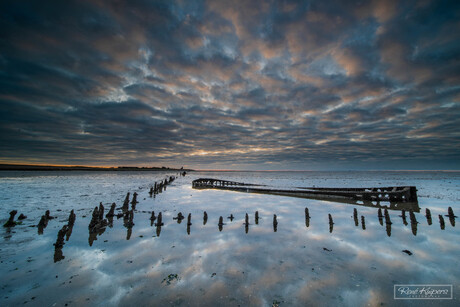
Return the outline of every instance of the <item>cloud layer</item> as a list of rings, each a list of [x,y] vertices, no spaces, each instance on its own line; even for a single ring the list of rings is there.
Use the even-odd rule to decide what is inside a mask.
[[[0,117],[0,161],[11,162],[103,165],[164,165],[202,168],[295,169],[340,168],[460,168],[460,106],[460,22],[460,5],[455,1],[369,1],[365,2],[321,1],[107,1],[65,1],[61,2],[8,1],[0,3],[0,101],[2,109]]]

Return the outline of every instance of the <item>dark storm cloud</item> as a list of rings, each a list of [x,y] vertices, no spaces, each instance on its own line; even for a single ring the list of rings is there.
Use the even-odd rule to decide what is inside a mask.
[[[204,168],[274,168],[369,167],[444,168],[458,168],[459,155],[460,43],[456,33],[460,33],[460,6],[454,1],[272,1],[140,1],[5,1],[0,4],[0,116],[1,142],[0,157],[2,161],[71,164],[92,164],[185,165]]]

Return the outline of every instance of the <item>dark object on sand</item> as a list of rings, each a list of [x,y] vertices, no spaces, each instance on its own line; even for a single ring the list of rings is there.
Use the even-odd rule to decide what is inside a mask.
[[[446,216],[450,217],[455,218],[458,216],[455,216],[453,211],[452,207],[449,207],[448,210],[448,215]]]
[[[358,226],[359,225],[358,216],[357,210],[355,207],[353,211],[353,216],[355,224],[355,226]]]
[[[164,225],[164,223],[162,221],[162,213],[160,212],[157,217],[157,224],[156,222],[155,226],[160,227]]]
[[[134,191],[133,196],[131,203],[132,205],[136,205],[138,203],[137,199],[137,195],[139,195],[135,192]]]
[[[245,215],[245,221],[244,225],[249,225],[249,220],[247,212]]]
[[[426,208],[426,216],[428,225],[432,225],[432,220],[431,213],[430,209]]]
[[[126,220],[124,224],[125,227],[128,228],[132,228],[135,224],[133,222],[134,213],[133,210],[129,210],[126,214],[125,216]]]
[[[112,217],[115,215],[114,212],[116,205],[115,203],[112,203],[111,207],[109,211],[106,215],[107,218]]]
[[[257,210],[255,213],[255,224],[258,224],[259,218],[259,213]]]
[[[46,210],[45,214],[45,218],[48,220],[56,218],[52,216],[50,216],[50,211],[48,210]]]
[[[191,213],[189,213],[187,219],[187,226],[188,226],[192,225],[191,220]]]
[[[25,215],[21,213],[18,218],[18,220],[23,220],[27,218],[27,216],[25,216]]]
[[[73,226],[75,222],[76,218],[76,216],[73,209],[72,209],[69,215],[68,222],[68,224]]]
[[[9,212],[10,216],[7,222],[5,222],[3,226],[6,227],[12,227],[16,226],[17,223],[14,220],[15,215],[17,214],[17,210],[13,210]]]
[[[439,219],[440,225],[441,230],[444,230],[445,228],[445,223],[444,219],[442,215],[439,215]]]
[[[334,226],[333,220],[331,214],[328,214],[329,222],[329,230],[331,234],[333,230],[333,224]]]
[[[453,211],[452,207],[449,207],[448,209],[448,213],[447,217],[449,217],[449,220],[452,226],[455,227],[455,218],[458,216],[455,216]]]
[[[232,214],[227,218],[230,219],[231,223],[232,222],[234,218],[233,214]]]
[[[43,234],[43,229],[47,227],[48,221],[45,216],[46,215],[42,215],[42,216],[39,222],[38,227],[38,235]]]
[[[181,214],[183,213],[179,212],[176,217],[173,217],[174,220],[177,220],[177,222],[179,225],[184,218],[186,218]]]
[[[273,222],[274,232],[277,232],[277,228],[278,224],[277,220],[277,216],[275,213],[273,217]]]
[[[56,242],[54,243],[55,249],[61,248],[63,247],[65,243],[64,242],[64,238],[68,230],[69,226],[66,224],[60,229],[58,233]]]
[[[219,231],[223,231],[222,230],[224,224],[223,222],[223,218],[221,215],[219,218],[218,228],[219,226]]]
[[[128,209],[129,203],[130,193],[128,192],[125,198],[123,205],[123,211],[124,211]]]
[[[361,216],[361,220],[362,228],[364,231],[366,229],[365,224],[365,217],[363,216]]]
[[[408,250],[404,250],[401,252],[403,252],[409,255],[410,256],[414,254],[410,251]]]
[[[306,206],[305,211],[305,219],[306,227],[309,227],[310,221],[309,209]]]
[[[206,225],[208,218],[207,212],[205,211],[204,210],[203,219],[203,225]]]
[[[330,252],[333,250],[323,247],[323,250]]]

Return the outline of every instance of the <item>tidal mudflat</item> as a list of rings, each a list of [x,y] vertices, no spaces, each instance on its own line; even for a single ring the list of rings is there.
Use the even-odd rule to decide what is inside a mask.
[[[321,305],[327,306],[434,305],[458,306],[460,286],[460,244],[459,220],[448,218],[448,208],[452,207],[454,214],[460,215],[460,172],[190,172],[184,177],[165,172],[92,172],[78,171],[46,172],[0,171],[0,215],[2,226],[8,219],[10,211],[16,210],[27,217],[14,227],[2,227],[0,242],[0,301],[2,306],[29,305],[39,306],[108,305],[157,305],[290,306]],[[417,187],[419,212],[412,213],[417,223],[412,223],[408,211],[405,221],[400,210],[388,210],[389,224],[379,219],[378,208],[327,201],[206,189],[192,189],[192,180],[205,177],[268,185],[275,187],[367,187],[411,185]],[[394,284],[452,285],[453,298],[446,300],[394,300]],[[115,202],[114,217],[95,233],[89,230],[94,210],[101,203],[105,207],[104,218]],[[149,193],[152,186],[170,176],[178,176],[160,193]],[[120,215],[128,191],[130,195],[129,209],[133,216]],[[46,210],[50,211],[46,227],[37,227]],[[72,209],[76,215],[69,234],[69,216]],[[137,193],[137,203],[132,207],[132,195]],[[160,212],[163,226],[156,226]],[[305,220],[305,208],[308,208],[310,219]],[[426,208],[430,210],[431,220],[427,218]],[[58,248],[54,245],[59,242],[64,243]]]

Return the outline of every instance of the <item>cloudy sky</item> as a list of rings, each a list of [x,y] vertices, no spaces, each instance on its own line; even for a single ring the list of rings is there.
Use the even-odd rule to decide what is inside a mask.
[[[116,1],[0,1],[0,162],[41,164],[94,165],[182,166],[205,169],[313,170],[326,169],[460,169],[460,1]]]

